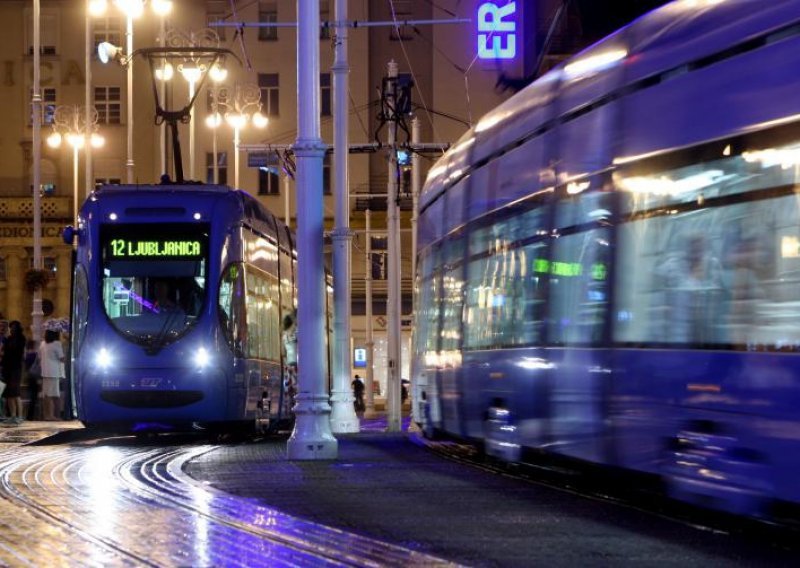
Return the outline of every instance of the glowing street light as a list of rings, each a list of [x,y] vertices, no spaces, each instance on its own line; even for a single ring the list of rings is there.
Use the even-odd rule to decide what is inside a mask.
[[[127,58],[123,56],[119,48],[107,42],[101,43],[98,47],[98,56],[101,62],[106,63],[117,58],[127,68],[127,157],[126,161],[127,183],[134,184],[133,129],[134,124],[133,107],[133,62],[130,56],[134,53],[133,42],[133,20],[142,16],[146,0],[113,0],[116,7],[126,15],[126,48]],[[151,6],[154,13],[163,18],[172,10],[172,0],[151,0]],[[90,0],[88,8],[90,14],[97,16],[104,14],[108,5],[107,0]]]
[[[256,128],[263,129],[268,125],[268,119],[261,111],[261,92],[257,85],[250,84],[242,85],[237,84],[233,87],[224,86],[214,91],[214,97],[212,107],[212,114],[207,117],[207,125],[216,131],[221,122],[218,117],[224,117],[224,121],[234,130],[234,187],[239,189],[239,159],[240,133],[251,122]],[[215,147],[214,154],[215,170],[217,157]]]
[[[78,156],[80,150],[86,146],[87,138],[87,132],[91,132],[88,137],[89,145],[93,148],[101,148],[105,142],[104,138],[97,132],[98,111],[92,106],[87,111],[84,106],[75,105],[63,105],[55,108],[52,125],[53,131],[47,139],[48,146],[52,148],[59,148],[64,140],[73,148],[73,226],[78,229],[78,218],[79,188],[78,184],[79,170]],[[90,119],[87,124],[87,115]]]

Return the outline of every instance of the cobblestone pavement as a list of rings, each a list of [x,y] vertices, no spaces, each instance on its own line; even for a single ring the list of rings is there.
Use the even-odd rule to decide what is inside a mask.
[[[250,442],[212,445],[196,438],[163,436],[146,442],[132,437],[101,439],[80,436],[81,430],[32,442],[59,431],[77,428],[75,423],[25,424],[15,429],[0,429],[0,566],[420,566],[443,565],[495,566],[615,566],[620,564],[698,566],[796,565],[796,551],[786,551],[766,543],[703,530],[637,510],[575,495],[448,461],[422,447],[409,432],[385,433],[381,421],[362,420],[362,433],[340,436],[337,460],[288,461],[285,437]]]
[[[28,426],[0,436],[0,498],[0,564],[11,566],[316,566],[444,565],[445,561],[403,547],[295,518],[260,503],[227,495],[183,474],[187,461],[213,450],[215,446],[195,445],[185,439],[181,445],[144,445],[132,437],[59,445],[18,446],[8,439],[37,437],[34,426]]]

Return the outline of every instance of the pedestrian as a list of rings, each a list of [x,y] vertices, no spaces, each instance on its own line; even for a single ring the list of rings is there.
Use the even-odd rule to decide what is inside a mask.
[[[60,381],[64,376],[64,362],[65,358],[63,349],[59,339],[59,332],[54,330],[46,330],[44,340],[41,344],[39,353],[42,373],[43,407],[44,420],[52,421],[57,419],[55,413],[58,407],[60,398]]]
[[[22,416],[23,412],[21,398],[21,385],[23,364],[26,342],[21,323],[15,320],[9,324],[9,336],[3,340],[3,355],[2,378],[6,386],[2,395],[6,402],[7,418],[6,423],[18,424],[23,421]]]
[[[296,313],[284,315],[283,326],[282,339],[286,372],[285,383],[290,405],[293,406],[296,392],[297,362],[297,336]]]
[[[39,359],[37,346],[35,340],[28,340],[26,343],[26,349],[24,362],[24,366],[27,377],[27,381],[29,397],[29,403],[27,411],[26,419],[30,421],[41,419],[41,406],[38,399],[41,395],[42,380],[41,375],[41,363]]]
[[[365,385],[363,381],[360,376],[356,374],[354,379],[351,384],[353,392],[355,398],[354,402],[355,412],[363,412],[365,409],[364,395],[365,393]]]

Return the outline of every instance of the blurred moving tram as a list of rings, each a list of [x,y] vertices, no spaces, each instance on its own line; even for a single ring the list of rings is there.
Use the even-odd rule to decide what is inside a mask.
[[[800,211],[800,1],[680,0],[656,9],[553,70],[486,115],[431,169],[420,200],[413,373],[415,411],[428,435],[444,434],[478,442],[487,453],[514,462],[542,453],[657,476],[674,498],[746,515],[778,516],[800,510]]]

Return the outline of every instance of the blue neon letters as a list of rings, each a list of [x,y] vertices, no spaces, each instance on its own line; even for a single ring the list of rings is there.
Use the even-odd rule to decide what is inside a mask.
[[[477,26],[478,36],[478,59],[513,59],[516,55],[517,22],[514,17],[516,13],[516,2],[512,1],[500,6],[490,1],[479,4],[477,16],[478,22]]]

